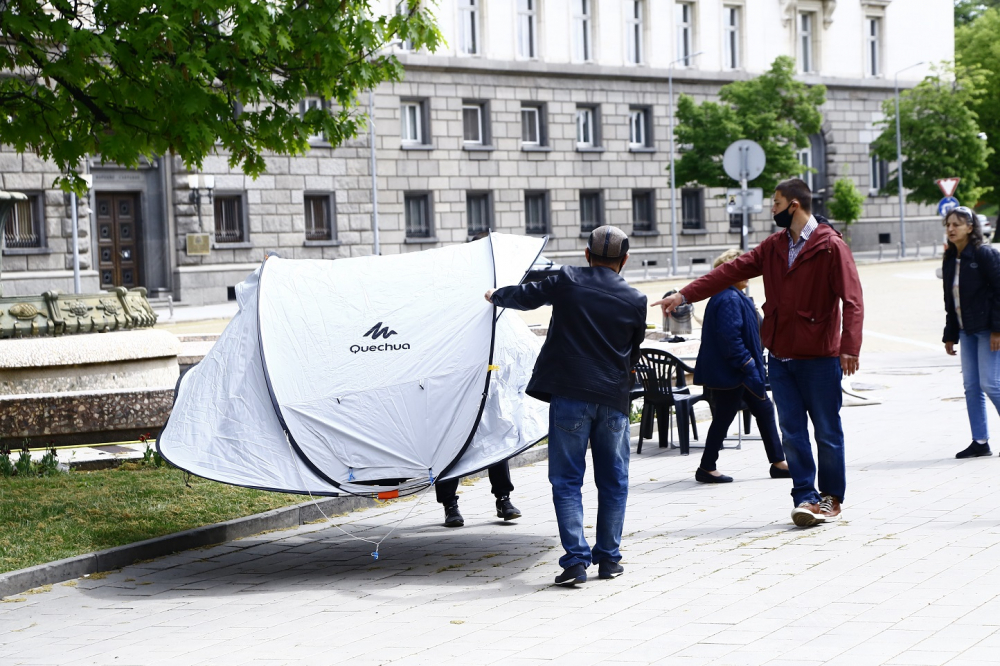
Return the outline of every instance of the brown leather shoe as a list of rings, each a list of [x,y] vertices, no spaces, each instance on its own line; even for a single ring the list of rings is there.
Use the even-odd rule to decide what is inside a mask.
[[[828,522],[839,520],[841,515],[841,505],[839,500],[835,497],[831,495],[823,495],[820,502],[819,507],[822,514]]]
[[[794,524],[800,527],[808,527],[826,522],[826,517],[822,512],[819,504],[804,502],[795,507],[792,512],[791,517]]]

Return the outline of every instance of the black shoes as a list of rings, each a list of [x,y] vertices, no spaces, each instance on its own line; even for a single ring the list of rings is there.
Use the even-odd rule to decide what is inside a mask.
[[[973,441],[967,448],[957,453],[955,457],[959,459],[990,456],[993,455],[988,443],[980,443]]]
[[[599,579],[612,579],[624,573],[624,567],[618,563],[608,560],[606,560],[599,563]]]
[[[729,483],[733,481],[733,478],[728,476],[722,475],[716,476],[709,473],[698,468],[695,475],[696,481],[707,484],[716,483]]]
[[[586,568],[584,564],[580,563],[564,569],[562,573],[555,578],[555,585],[570,586],[586,582],[587,578]]]
[[[497,517],[507,521],[514,520],[521,517],[521,513],[512,503],[508,495],[503,497],[497,498],[496,503],[497,513]]]
[[[791,478],[791,474],[790,470],[786,469],[779,468],[772,464],[769,471],[770,477],[774,479],[785,478]]]
[[[444,505],[445,517],[444,525],[447,527],[457,527],[464,526],[464,519],[458,508],[458,500],[456,497]]]

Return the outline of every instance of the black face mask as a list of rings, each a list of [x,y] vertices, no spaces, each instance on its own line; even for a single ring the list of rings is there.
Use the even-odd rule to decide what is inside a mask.
[[[773,220],[778,227],[785,229],[789,228],[793,219],[792,213],[788,211],[792,203],[790,202],[783,211],[779,211],[773,215]]]

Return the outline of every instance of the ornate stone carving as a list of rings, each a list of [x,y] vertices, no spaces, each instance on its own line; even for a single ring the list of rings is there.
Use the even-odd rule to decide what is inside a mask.
[[[106,298],[99,301],[100,309],[102,309],[107,316],[116,316],[122,312],[122,307],[116,299]]]
[[[89,316],[89,312],[94,309],[92,306],[88,306],[84,301],[80,300],[68,301],[62,304],[62,309],[72,315],[78,318]]]
[[[38,309],[33,305],[29,303],[17,303],[8,310],[9,314],[13,317],[19,320],[30,320],[36,317],[39,313]]]
[[[89,333],[129,329],[149,328],[155,325],[157,316],[146,299],[146,290],[140,287],[130,290],[119,287],[109,291],[95,294],[65,295],[54,289],[37,296],[0,297],[0,339]]]

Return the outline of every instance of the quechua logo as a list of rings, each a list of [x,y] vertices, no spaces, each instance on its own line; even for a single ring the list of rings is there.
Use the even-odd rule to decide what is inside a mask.
[[[359,345],[355,344],[350,347],[350,352],[354,354],[365,352],[379,352],[409,350],[411,346],[407,343],[395,344],[384,342],[379,344],[365,345]],[[394,330],[390,330],[389,326],[383,326],[383,322],[378,322],[365,333],[364,332],[363,337],[370,337],[374,342],[380,339],[387,340],[392,336],[399,334]]]
[[[382,322],[378,322],[370,329],[365,333],[363,337],[370,337],[374,340],[376,340],[380,337],[387,339],[391,336],[397,334],[397,332],[386,327],[382,327]]]

